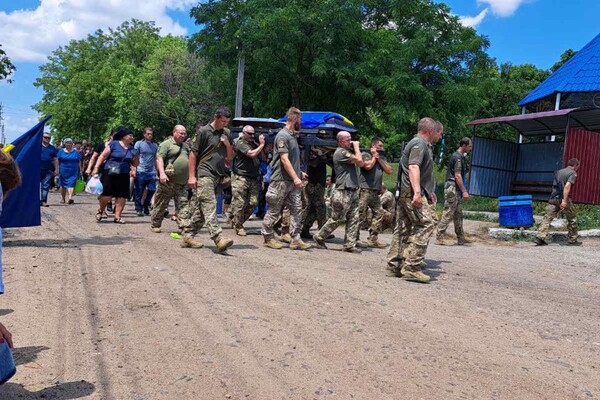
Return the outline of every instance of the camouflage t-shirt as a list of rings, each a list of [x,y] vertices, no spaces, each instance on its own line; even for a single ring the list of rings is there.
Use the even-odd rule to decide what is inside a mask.
[[[415,136],[405,147],[401,155],[400,165],[402,169],[402,179],[401,186],[403,191],[411,188],[408,172],[409,165],[418,165],[420,168],[420,179],[421,193],[428,198],[434,193],[434,185],[433,168],[434,166],[432,150],[428,142],[419,136]]]
[[[220,139],[223,134],[230,136],[230,131],[226,128],[219,130],[215,130],[209,123],[199,129],[195,140],[192,146],[192,150],[196,155],[198,162],[206,157],[206,159],[198,164],[197,173],[197,177],[219,177],[227,175],[227,169],[225,165],[227,150],[225,146],[221,143]]]
[[[273,161],[273,170],[271,178],[271,181],[293,181],[292,179],[285,170],[281,161],[280,155],[284,153],[288,153],[288,158],[297,176],[301,179],[300,151],[297,141],[293,133],[286,128],[284,128],[279,131],[274,140]]]
[[[358,188],[360,183],[359,176],[360,174],[359,169],[360,168],[353,163],[354,155],[349,149],[338,147],[333,154],[333,165],[336,176],[336,189],[351,189]]]
[[[562,169],[555,172],[555,177],[553,183],[553,189],[551,194],[551,198],[563,198],[564,188],[567,183],[571,183],[571,185],[574,185],[576,180],[577,174],[575,170],[571,168],[567,167],[567,168]]]

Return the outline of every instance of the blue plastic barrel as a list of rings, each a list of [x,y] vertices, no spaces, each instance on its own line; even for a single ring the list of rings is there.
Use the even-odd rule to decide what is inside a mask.
[[[517,196],[503,196],[498,198],[499,204],[499,225],[503,227],[515,228],[522,227],[529,227],[534,225],[532,199],[532,195],[521,195]]]

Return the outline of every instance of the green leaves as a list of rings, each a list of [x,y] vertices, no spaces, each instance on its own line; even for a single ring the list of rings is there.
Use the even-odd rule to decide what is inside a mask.
[[[4,50],[3,51],[2,46],[0,43],[0,81],[5,80],[9,83],[13,82],[9,77],[16,69],[9,58],[6,54]]]
[[[47,62],[40,69],[42,76],[34,83],[45,90],[43,98],[35,107],[40,112],[53,114],[52,127],[59,137],[70,137],[81,140],[91,135],[93,141],[99,141],[106,137],[113,126],[124,125],[139,131],[152,126],[158,139],[169,135],[174,125],[183,124],[191,131],[197,121],[206,121],[220,98],[212,94],[205,70],[205,63],[195,54],[189,51],[184,38],[168,36],[161,39],[154,23],[133,20],[124,23],[115,29],[111,29],[106,33],[100,30],[82,40],[74,41],[54,51]]]

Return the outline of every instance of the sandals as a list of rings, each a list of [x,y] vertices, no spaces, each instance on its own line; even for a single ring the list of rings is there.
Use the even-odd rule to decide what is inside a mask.
[[[113,221],[114,223],[121,224],[125,224],[126,222],[120,218],[114,218]]]
[[[101,221],[103,217],[103,211],[99,209],[96,214],[95,217],[95,218],[97,222],[101,222]]]

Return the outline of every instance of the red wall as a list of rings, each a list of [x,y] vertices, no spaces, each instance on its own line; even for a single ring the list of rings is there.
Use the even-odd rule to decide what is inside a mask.
[[[569,129],[566,141],[563,165],[566,166],[569,159],[576,158],[580,160],[581,165],[578,171],[577,179],[573,189],[572,196],[573,202],[600,205],[600,133],[573,128]]]

